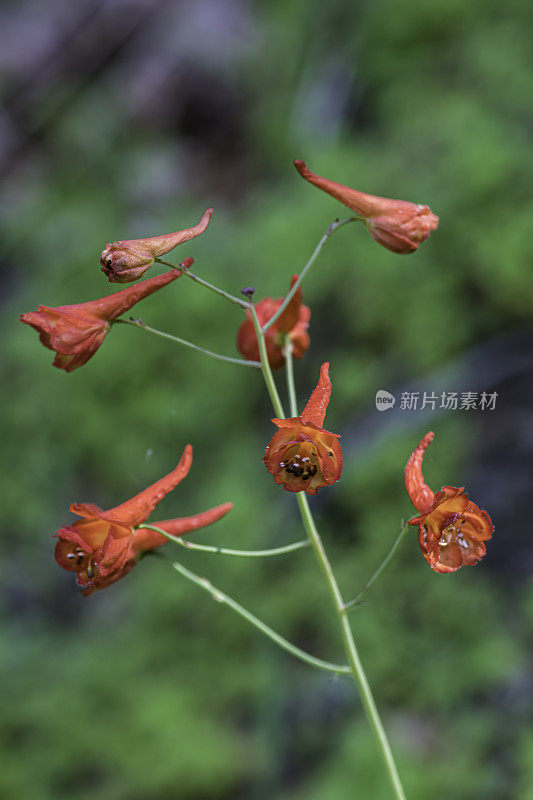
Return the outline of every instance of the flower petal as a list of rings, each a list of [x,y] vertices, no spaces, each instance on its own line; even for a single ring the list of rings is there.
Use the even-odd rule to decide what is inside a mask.
[[[462,487],[445,486],[442,490],[436,493],[433,504],[427,513],[409,521],[410,525],[419,524],[418,538],[423,555],[433,570],[440,573],[448,573],[456,571],[465,565],[474,565],[483,557],[486,551],[484,542],[491,538],[494,528],[489,515],[470,500]]]
[[[297,323],[299,319],[302,302],[302,290],[300,285],[289,303],[276,322],[275,325],[280,332],[285,333],[289,333]],[[298,274],[292,275],[289,291],[290,291],[298,279]]]

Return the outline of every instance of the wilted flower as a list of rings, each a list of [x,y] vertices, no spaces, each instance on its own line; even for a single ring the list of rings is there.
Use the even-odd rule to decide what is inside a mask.
[[[169,542],[165,536],[149,529],[134,530],[144,523],[157,504],[188,474],[192,461],[192,447],[187,445],[176,468],[170,473],[131,499],[108,511],[103,511],[95,504],[72,504],[68,510],[83,518],[57,531],[58,540],[55,551],[55,557],[58,564],[65,569],[76,573],[76,582],[86,596],[115,582],[126,575],[135,565],[142,554]],[[179,536],[211,524],[225,515],[232,507],[232,503],[225,503],[193,516],[152,523],[157,527],[174,536]]]
[[[41,343],[46,347],[57,352],[53,365],[70,372],[86,363],[94,354],[102,343],[111,327],[111,322],[129,310],[138,302],[179,277],[182,273],[176,269],[114,293],[110,296],[79,304],[51,308],[41,305],[36,312],[23,313],[20,317],[20,321],[33,327],[38,332]],[[192,264],[193,258],[184,260],[182,267],[187,268]]]
[[[163,255],[174,249],[178,245],[196,237],[205,231],[214,209],[209,208],[204,213],[199,223],[193,227],[169,234],[140,239],[118,241],[107,244],[101,255],[102,270],[111,282],[130,282],[138,280],[154,263],[154,259]]]
[[[408,494],[415,508],[420,512],[420,516],[409,520],[409,525],[419,525],[418,539],[423,555],[433,570],[442,573],[455,572],[464,565],[475,565],[485,554],[485,541],[491,538],[494,528],[489,515],[470,500],[462,487],[445,486],[436,494],[425,484],[421,469],[424,452],[434,436],[433,432],[428,432],[423,438],[410,457],[405,468],[405,483]]]
[[[302,304],[302,290],[299,286],[290,302],[277,320],[268,329],[265,334],[265,342],[269,363],[272,369],[281,368],[285,362],[283,351],[284,337],[288,335],[292,348],[293,357],[297,359],[301,358],[309,347],[309,336],[307,332],[311,313],[309,308]],[[260,361],[259,349],[250,311],[246,311],[248,317],[239,328],[237,336],[237,347],[239,351],[246,359]],[[274,299],[267,297],[257,303],[255,309],[260,326],[266,324],[279,308],[285,298]],[[291,289],[299,276],[293,275],[290,287]]]
[[[295,418],[271,420],[279,428],[271,439],[263,459],[268,471],[272,474],[276,483],[288,491],[295,492],[304,491],[309,494],[316,494],[320,487],[333,484],[340,478],[342,467],[342,451],[338,441],[339,435],[327,431],[322,428],[331,393],[331,382],[329,376],[329,362],[322,364],[319,380],[300,416]]]
[[[304,162],[297,159],[294,163],[300,174],[308,181],[329,194],[357,213],[364,221],[372,237],[379,243],[394,253],[405,254],[415,251],[421,243],[427,239],[431,231],[438,227],[439,217],[432,213],[429,206],[375,196],[361,192],[328,179],[321,177],[310,171]]]

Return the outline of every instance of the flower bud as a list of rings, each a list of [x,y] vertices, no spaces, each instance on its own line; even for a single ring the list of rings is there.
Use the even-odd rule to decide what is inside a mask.
[[[117,291],[106,297],[83,303],[52,308],[40,305],[37,311],[25,313],[20,316],[20,321],[33,327],[39,334],[41,344],[57,353],[53,365],[70,372],[85,364],[95,353],[103,342],[111,327],[111,322],[132,308],[136,303],[180,277],[182,273],[178,268]],[[187,268],[193,262],[190,258],[183,261],[181,266]]]
[[[414,252],[422,242],[427,239],[431,231],[438,227],[439,217],[433,214],[429,206],[400,200],[396,200],[370,195],[317,175],[309,170],[304,162],[298,159],[294,162],[298,171],[303,178],[332,196],[357,213],[364,222],[371,236],[384,247],[397,254],[406,254]]]
[[[194,238],[204,232],[210,220],[213,211],[210,207],[204,213],[198,224],[190,228],[168,234],[143,239],[123,240],[107,244],[102,253],[100,261],[103,271],[111,282],[127,283],[138,280],[153,264],[155,259],[169,252],[178,245]]]

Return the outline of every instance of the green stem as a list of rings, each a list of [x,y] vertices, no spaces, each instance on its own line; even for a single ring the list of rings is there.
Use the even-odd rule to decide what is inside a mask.
[[[255,308],[251,303],[250,308],[253,323],[258,343],[261,361],[261,367],[268,392],[273,406],[278,418],[285,419],[285,414],[279,396],[269,363],[264,337],[261,331],[261,329]]]
[[[249,309],[249,303],[236,297],[213,285],[186,269],[183,269],[160,258],[155,258],[155,262],[173,269],[177,269],[192,280],[205,287],[244,309]]]
[[[120,318],[113,322],[131,325],[172,341],[176,342],[184,346],[195,350],[218,360],[255,368],[261,369],[261,363],[259,362],[230,357],[226,356],[210,351],[178,337],[155,329],[147,325],[140,319],[124,319]]]
[[[402,523],[401,531],[388,554],[377,570],[366,584],[361,592],[352,600],[345,604],[345,610],[351,610],[359,605],[363,602],[377,580],[392,560],[398,549],[409,528],[408,524]]]
[[[283,649],[302,661],[322,670],[339,674],[344,673],[350,673],[350,667],[331,663],[315,657],[302,650],[288,641],[246,609],[219,589],[213,586],[210,581],[192,572],[179,562],[175,562],[173,566],[179,573],[209,593],[216,601],[226,605],[254,626]]]
[[[321,569],[326,579],[340,625],[346,655],[348,659],[353,677],[358,686],[361,699],[366,715],[380,749],[397,800],[406,800],[405,796],[386,734],[384,729],[368,682],[356,648],[342,596],[321,539],[314,522],[305,493],[299,491],[297,498],[303,523]]]
[[[285,358],[287,385],[291,417],[298,417],[294,377],[292,350],[292,344],[289,336],[285,333],[284,338],[283,354]]]
[[[307,273],[316,260],[328,238],[337,230],[347,224],[354,221],[358,221],[362,218],[351,217],[340,221],[337,221],[329,225],[325,233],[320,240],[309,260],[303,268],[296,282],[286,296],[283,302],[274,314],[260,329],[263,334],[276,322],[287,306],[298,289]]]
[[[186,549],[231,556],[246,557],[267,557],[281,555],[295,551],[309,546],[309,540],[303,540],[276,548],[260,550],[241,550],[193,543],[180,537],[176,537],[157,527],[148,523],[144,523],[136,529],[150,529],[162,535]]]
[[[350,667],[351,674],[358,686],[362,704],[381,753],[393,789],[397,800],[406,800],[393,755],[355,644],[348,617],[348,611],[345,605],[335,576],[313,518],[305,492],[300,492],[296,495],[303,524],[319,565],[326,579],[340,627],[345,651]],[[289,353],[289,359],[286,358],[287,379],[291,398],[291,409],[296,407],[294,389],[289,388],[293,385],[292,368],[292,360]],[[265,376],[263,349],[264,351],[264,337],[262,333],[258,340],[263,346],[260,350],[263,367],[263,373]]]

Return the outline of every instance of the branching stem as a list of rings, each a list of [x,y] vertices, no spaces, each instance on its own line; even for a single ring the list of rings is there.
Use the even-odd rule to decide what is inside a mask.
[[[261,369],[261,363],[259,362],[241,359],[222,355],[198,346],[188,341],[162,331],[160,331],[145,324],[140,318],[135,318],[125,319],[121,318],[114,321],[114,324],[119,323],[131,325],[149,332],[171,341],[178,343],[184,346],[195,350],[218,360],[224,361],[249,367]]]
[[[263,334],[273,325],[283,312],[301,284],[304,278],[316,260],[328,238],[340,228],[351,222],[361,220],[357,217],[351,217],[343,220],[338,220],[328,226],[327,230],[320,240],[310,258],[300,273],[297,280],[286,296],[283,302],[277,310],[260,329]]]
[[[148,523],[144,523],[137,528],[140,529],[150,529],[164,536],[170,540],[186,549],[229,556],[244,557],[268,557],[286,554],[309,546],[309,540],[303,540],[276,548],[260,550],[245,550],[233,549],[215,546],[204,545],[193,543],[181,537],[173,536],[162,529]]]
[[[409,527],[406,523],[402,523],[402,528],[389,553],[358,595],[352,600],[345,604],[345,610],[352,610],[363,602],[380,576],[392,560],[398,549],[409,528]]]
[[[279,646],[300,660],[319,669],[337,674],[350,673],[350,668],[345,665],[334,664],[315,657],[291,643],[226,594],[214,586],[210,581],[195,574],[179,562],[175,562],[173,566],[179,573],[209,593],[217,601],[227,606],[250,623]]]
[[[350,667],[350,671],[359,689],[361,701],[384,762],[396,800],[406,800],[392,752],[367,679],[358,654],[348,617],[348,611],[345,605],[334,573],[314,521],[305,492],[298,492],[296,496],[303,524],[321,570],[325,578],[333,603],[340,628],[345,651]],[[251,309],[258,340],[263,374],[276,414],[281,418],[285,416],[274,384],[264,341],[264,333],[283,311],[283,307],[287,305],[298,286],[297,281],[277,312],[261,330],[259,326],[255,309]],[[290,344],[286,339],[285,362],[291,413],[296,409],[296,401]],[[326,240],[337,228],[352,220],[350,219],[332,225],[321,239],[310,260],[301,273],[299,279],[300,284],[305,274],[320,252]]]
[[[205,287],[235,304],[246,310],[249,308],[249,303],[241,299],[230,294],[208,282],[186,269],[184,269],[171,263],[159,258],[154,258],[155,262],[170,268],[179,270],[182,274],[187,276],[192,280]]]
[[[397,800],[406,800],[393,755],[368,682],[359,657],[340,590],[320,536],[316,528],[305,492],[298,492],[297,499],[303,523],[312,545],[319,565],[325,577],[334,605],[336,614],[339,622],[346,655],[351,668],[352,675],[358,686],[362,704],[384,761],[390,781],[395,793]]]
[[[285,414],[279,396],[269,363],[264,336],[261,330],[255,307],[251,305],[250,309],[255,332],[258,342],[261,361],[261,367],[268,392],[273,406],[278,418],[285,418]]]

